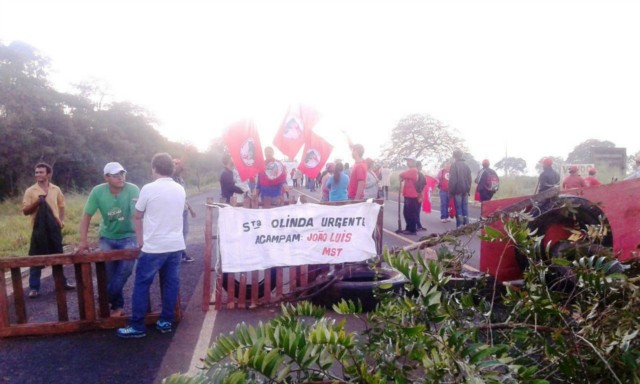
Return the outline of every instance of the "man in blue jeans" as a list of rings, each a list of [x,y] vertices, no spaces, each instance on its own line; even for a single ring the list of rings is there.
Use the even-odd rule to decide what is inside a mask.
[[[106,164],[103,171],[105,182],[93,188],[85,205],[80,225],[80,241],[75,253],[88,252],[88,231],[92,216],[99,210],[102,217],[99,232],[99,248],[104,251],[109,250],[132,249],[137,247],[137,243],[133,219],[136,201],[139,195],[139,189],[136,185],[126,182],[126,171],[119,162],[111,162]],[[135,260],[117,260],[106,263],[108,284],[107,288],[111,310],[111,316],[121,316],[123,312],[124,301],[123,294],[123,288],[133,270]]]
[[[174,164],[171,156],[166,153],[159,153],[154,156],[151,163],[153,176],[156,180],[142,187],[135,209],[134,222],[138,242],[143,247],[137,262],[132,302],[132,315],[128,325],[117,330],[117,336],[124,338],[138,338],[146,336],[145,319],[148,307],[148,297],[150,286],[156,274],[160,273],[162,300],[162,310],[155,328],[162,333],[171,332],[179,290],[179,274],[182,254],[185,248],[182,217],[186,196],[184,188],[172,179]]]
[[[470,193],[472,180],[471,176],[471,172],[463,157],[463,152],[459,149],[455,149],[453,152],[453,162],[449,171],[449,195],[453,196],[456,213],[456,227],[460,227],[469,223],[468,212],[468,198]]]

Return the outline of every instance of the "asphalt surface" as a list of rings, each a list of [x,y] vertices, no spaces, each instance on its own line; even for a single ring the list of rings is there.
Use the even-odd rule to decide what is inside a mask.
[[[279,313],[279,307],[275,306],[244,310],[228,310],[216,311],[212,308],[206,313],[201,310],[204,237],[205,200],[209,196],[219,201],[219,191],[215,190],[189,197],[189,202],[197,210],[197,217],[190,220],[190,232],[187,244],[187,251],[196,261],[181,264],[181,283],[180,292],[183,318],[171,334],[161,334],[149,328],[144,339],[124,340],[117,337],[114,330],[95,331],[44,337],[25,337],[0,339],[0,383],[159,383],[164,378],[175,372],[197,373],[207,348],[219,334],[230,332],[242,321],[252,324],[269,319]],[[406,246],[418,240],[420,236],[433,232],[444,232],[455,228],[455,223],[440,223],[438,211],[422,216],[422,224],[427,227],[427,232],[420,232],[418,236],[399,236],[394,233],[397,228],[397,199],[392,196],[385,203],[385,230],[383,238],[385,246],[392,247]],[[41,297],[27,300],[27,313],[31,322],[55,321],[56,313],[52,277],[48,276],[42,279]],[[67,295],[71,319],[77,319],[75,292],[70,291]],[[125,312],[130,314],[130,301],[133,275],[125,288]],[[157,287],[152,290],[151,301],[155,310],[159,305],[159,295]],[[305,194],[317,198],[319,194],[300,189],[296,194]],[[471,217],[478,217],[479,208],[471,206]],[[477,249],[477,241],[470,238],[471,249]],[[477,260],[471,259],[470,264],[477,268]],[[74,275],[69,269],[65,274],[70,277]]]

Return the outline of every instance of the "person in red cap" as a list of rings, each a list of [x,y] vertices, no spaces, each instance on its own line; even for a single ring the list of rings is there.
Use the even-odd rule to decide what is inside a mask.
[[[478,193],[479,201],[482,202],[490,200],[493,196],[497,190],[499,181],[498,177],[495,171],[489,167],[490,163],[489,160],[486,159],[482,161],[482,169],[478,173],[475,179],[475,183],[477,184],[476,190]]]
[[[595,168],[591,167],[588,172],[589,176],[584,178],[587,187],[594,186],[600,186],[601,182],[595,177],[596,173],[597,173]]]
[[[559,185],[560,181],[560,177],[558,173],[552,168],[553,162],[552,158],[546,157],[541,162],[543,167],[543,171],[539,176],[538,185],[536,189],[536,193],[540,193],[551,188]]]
[[[562,189],[565,190],[569,189],[576,188],[586,187],[586,184],[584,180],[578,173],[578,167],[574,165],[569,167],[569,176],[565,177],[562,184]]]

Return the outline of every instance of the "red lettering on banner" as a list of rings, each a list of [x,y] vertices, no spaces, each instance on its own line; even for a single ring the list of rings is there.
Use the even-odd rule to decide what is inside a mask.
[[[322,251],[322,255],[325,256],[330,256],[335,257],[339,256],[343,248],[336,248],[324,247]]]

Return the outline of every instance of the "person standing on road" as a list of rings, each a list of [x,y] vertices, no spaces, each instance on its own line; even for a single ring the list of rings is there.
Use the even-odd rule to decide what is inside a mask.
[[[64,228],[65,208],[65,198],[59,187],[50,182],[53,170],[49,164],[41,162],[35,165],[35,175],[36,183],[25,191],[22,204],[22,211],[25,216],[30,215],[32,224],[32,232],[29,251],[28,255],[46,255],[63,253],[62,238],[62,228]],[[41,272],[44,267],[30,267],[29,274],[29,289],[28,297],[34,298],[39,297]],[[75,285],[67,281],[65,276],[64,281],[64,288],[68,290],[74,289]]]
[[[402,172],[399,176],[402,187],[402,193],[404,200],[403,214],[405,221],[405,230],[400,232],[401,234],[412,235],[416,235],[417,227],[417,213],[419,213],[420,205],[418,202],[418,193],[415,184],[418,179],[418,172],[416,168],[416,161],[412,158],[405,158],[407,163],[408,169]]]
[[[263,205],[263,208],[268,208],[274,205],[280,205],[283,192],[289,188],[286,185],[286,168],[283,163],[274,158],[274,151],[272,147],[267,146],[264,150],[265,160],[265,168],[258,176],[258,188]]]
[[[629,180],[633,179],[640,178],[640,154],[637,154],[635,157],[635,164],[636,168],[634,172],[627,176],[626,176],[624,180]]]
[[[388,201],[388,193],[390,185],[391,173],[391,169],[387,167],[386,163],[383,163],[380,169],[381,180],[380,181],[383,198]]]
[[[563,190],[585,187],[587,186],[584,180],[578,173],[578,166],[573,165],[569,167],[569,175],[563,180],[562,187]]]
[[[476,185],[476,190],[478,193],[480,202],[488,201],[492,198],[496,191],[491,189],[491,182],[490,178],[494,178],[497,179],[497,175],[495,171],[489,167],[490,163],[486,158],[482,162],[482,169],[479,171],[475,180]]]
[[[137,243],[133,219],[135,208],[135,203],[139,195],[139,189],[136,185],[126,182],[126,171],[119,162],[110,162],[105,165],[103,172],[105,182],[94,187],[91,191],[85,205],[79,228],[80,240],[75,253],[85,252],[89,250],[88,239],[89,226],[92,216],[99,210],[102,218],[99,231],[99,248],[103,251],[111,250],[132,249],[137,248]],[[111,316],[121,316],[124,305],[123,289],[135,266],[135,259],[129,260],[106,261],[107,282],[108,280],[107,290],[111,311]]]
[[[449,174],[450,162],[446,161],[443,165],[442,169],[438,173],[436,178],[438,183],[440,204],[440,210],[441,222],[445,223],[450,221],[449,212]]]
[[[188,202],[185,201],[185,206],[183,212],[183,236],[186,244],[189,231],[189,223],[188,218],[190,214],[192,218],[196,218],[196,213],[193,209]],[[184,168],[180,159],[174,159],[174,172],[173,177],[174,181],[180,184],[184,188],[186,188],[186,183],[182,175]],[[187,254],[185,249],[182,255],[181,261],[189,263],[195,260]]]
[[[329,163],[326,165],[326,169],[323,173],[323,175],[321,181],[321,193],[322,191],[321,201],[329,201],[329,196],[330,190],[327,186],[328,180],[332,177],[335,170],[335,164],[333,163]]]
[[[560,175],[552,168],[553,160],[548,157],[542,160],[543,170],[539,176],[538,183],[536,190],[536,194],[543,192],[551,188],[559,186],[560,180]]]
[[[233,169],[233,162],[232,158],[229,154],[225,154],[222,156],[223,170],[220,176],[219,180],[221,188],[221,192],[222,202],[227,204],[231,204],[231,198],[235,192],[241,194],[245,192],[235,184]]]
[[[138,243],[143,246],[137,263],[132,300],[132,314],[128,326],[117,329],[117,336],[124,338],[138,338],[146,336],[145,318],[148,308],[148,298],[150,286],[158,272],[161,276],[162,308],[160,316],[156,324],[156,329],[162,333],[168,333],[172,330],[179,289],[179,278],[181,259],[185,246],[182,230],[182,217],[186,196],[184,188],[172,179],[174,164],[170,155],[166,153],[158,153],[152,159],[151,164],[154,181],[142,187],[135,209],[135,227]]]
[[[327,181],[327,187],[329,190],[329,201],[333,202],[336,201],[344,201],[348,199],[347,189],[349,182],[349,176],[343,173],[344,167],[341,162],[336,162],[333,175]]]
[[[416,169],[418,173],[418,178],[415,184],[417,195],[417,209],[415,218],[416,220],[416,231],[424,231],[427,229],[421,225],[420,215],[421,214],[424,196],[424,192],[427,185],[427,181],[425,176],[422,170],[422,165],[421,161],[415,161]]]
[[[591,167],[588,171],[588,176],[584,178],[587,187],[592,186],[600,186],[601,182],[595,176],[597,172],[595,168]]]
[[[348,200],[360,200],[364,198],[364,192],[368,171],[367,165],[363,158],[364,148],[361,144],[351,145],[352,156],[355,162],[353,167],[347,174],[347,169],[345,165],[345,174],[349,175],[348,196]]]
[[[365,161],[368,170],[365,183],[364,196],[365,199],[377,199],[379,190],[379,180],[378,176],[377,176],[374,171],[375,164],[372,158],[367,158]]]
[[[469,223],[468,210],[468,199],[471,187],[472,180],[470,168],[466,163],[463,157],[463,152],[459,149],[455,149],[453,152],[453,157],[454,161],[450,169],[449,190],[449,194],[453,196],[456,213],[456,227],[460,227]]]

